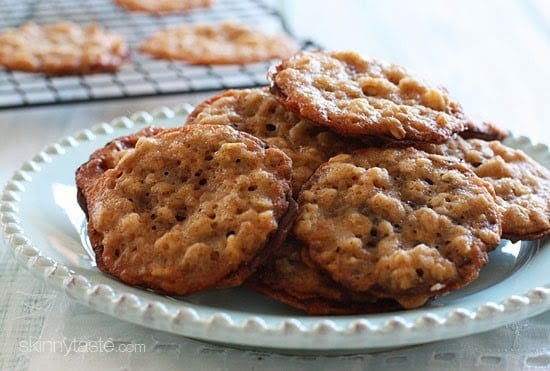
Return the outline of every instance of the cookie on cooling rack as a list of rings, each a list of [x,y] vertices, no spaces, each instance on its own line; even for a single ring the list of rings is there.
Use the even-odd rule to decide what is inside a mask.
[[[327,274],[304,262],[302,258],[300,243],[293,238],[289,238],[282,246],[274,251],[268,260],[262,265],[257,270],[246,282],[246,286],[259,293],[304,311],[312,315],[330,315],[361,314],[387,312],[401,308],[396,302],[390,299],[381,299],[367,293],[354,292],[335,282]]]
[[[478,139],[464,139],[457,137],[443,144],[424,146],[424,150],[434,153],[456,158],[462,161],[467,165],[480,177],[492,184],[495,191],[497,201],[500,207],[502,216],[502,229],[503,237],[514,241],[521,240],[531,240],[541,238],[550,234],[550,171],[527,155],[523,151],[511,148],[498,141],[486,141]]]
[[[294,234],[304,245],[309,258],[336,281],[354,291],[371,293],[377,296],[394,299],[407,309],[425,304],[427,300],[465,285],[477,277],[480,269],[486,264],[488,252],[498,246],[501,232],[498,208],[492,187],[463,165],[441,156],[426,153],[410,147],[406,148],[371,148],[356,151],[350,155],[339,155],[320,166],[303,188],[298,200],[299,214],[294,227]]]
[[[336,154],[348,153],[365,145],[351,138],[343,137],[324,127],[301,118],[285,109],[273,96],[267,89],[257,88],[255,89],[229,90],[211,97],[199,105],[195,109],[189,116],[187,121],[188,125],[201,124],[216,124],[229,125],[236,129],[249,133],[277,147],[287,154],[293,160],[293,192],[296,196],[301,187],[319,165]]]
[[[176,60],[198,65],[237,64],[242,64],[265,61],[277,58],[284,58],[299,50],[299,45],[290,37],[283,35],[270,35],[244,24],[233,22],[219,22],[204,24],[187,24],[158,31],[143,42],[140,46],[141,51],[159,59]]]
[[[88,234],[96,256],[98,268],[128,284],[149,288],[172,295],[183,295],[214,287],[234,286],[243,282],[266,257],[273,247],[280,243],[281,233],[292,220],[291,173],[291,161],[283,152],[248,134],[239,132],[228,126],[214,125],[195,125],[166,130],[152,137],[143,137],[137,142],[133,151],[126,153],[114,168],[107,170],[97,182],[87,198],[88,216]]]
[[[302,52],[292,56],[270,70],[269,77],[273,93],[286,108],[305,118],[326,126],[344,135],[353,136],[381,136],[403,140],[434,142],[442,142],[456,132],[464,130],[464,118],[461,106],[451,98],[445,89],[431,85],[416,77],[400,66],[362,57],[352,52],[320,52]]]
[[[129,51],[123,37],[105,30],[94,24],[83,27],[71,22],[61,22],[49,25],[41,26],[32,23],[28,23],[16,29],[10,29],[0,34],[0,65],[10,70],[42,73],[55,76],[60,75],[89,74],[103,72],[115,72],[129,59]]]
[[[86,214],[87,212],[87,202],[88,196],[92,191],[95,184],[104,172],[115,167],[122,157],[126,153],[134,148],[139,138],[144,137],[151,137],[165,130],[157,127],[147,127],[133,134],[117,138],[111,141],[101,148],[91,154],[88,161],[80,166],[76,171],[75,178],[77,189],[77,199],[80,206]]]
[[[157,14],[178,13],[187,13],[195,9],[211,7],[215,0],[114,0],[118,5],[129,11],[142,12]]]

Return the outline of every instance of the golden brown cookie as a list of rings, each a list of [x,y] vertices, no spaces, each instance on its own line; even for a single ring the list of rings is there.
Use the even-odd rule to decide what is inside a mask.
[[[267,256],[272,248],[280,242],[278,232],[287,230],[282,224],[290,222],[285,219],[291,201],[291,160],[281,151],[252,136],[222,125],[195,125],[166,130],[152,137],[141,137],[132,151],[125,154],[113,168],[106,171],[97,182],[87,198],[88,216],[88,234],[96,256],[98,268],[128,284],[150,288],[168,294],[183,295],[214,287],[234,286],[242,283]]]
[[[196,107],[187,120],[187,124],[217,124],[230,125],[234,128],[251,134],[277,147],[287,154],[293,161],[293,192],[296,196],[301,187],[319,165],[335,155],[342,153],[348,153],[365,145],[357,140],[341,136],[324,127],[301,118],[285,109],[266,89],[257,88],[255,89],[229,90],[211,97]]]
[[[95,184],[104,172],[115,167],[123,155],[134,148],[139,138],[144,137],[151,137],[165,130],[157,127],[147,127],[133,134],[117,138],[111,141],[101,148],[93,152],[90,156],[88,161],[80,166],[76,171],[75,177],[77,189],[77,199],[80,206],[86,214],[87,212],[87,199]]]
[[[500,242],[500,216],[492,187],[463,165],[440,156],[410,148],[371,148],[357,151],[350,155],[339,155],[320,166],[303,188],[298,201],[300,209],[294,228],[294,235],[303,242],[312,261],[331,275],[334,280],[355,291],[372,293],[378,296],[396,299],[405,309],[422,305],[429,299],[467,284],[478,276],[479,270],[486,264],[488,251],[493,250]]]
[[[456,158],[463,161],[480,177],[492,184],[495,190],[497,202],[501,208],[503,237],[514,241],[538,239],[550,234],[550,171],[532,159],[521,150],[513,149],[498,141],[487,141],[476,139],[464,139],[457,137],[443,144],[423,146],[426,151]]]
[[[414,76],[400,66],[362,57],[352,52],[301,52],[285,60],[269,72],[272,91],[286,108],[305,118],[324,125],[344,135],[355,136],[382,136],[403,140],[434,142],[442,142],[453,134],[464,129],[464,119],[461,106],[449,96],[445,89],[433,86]]]
[[[289,238],[281,247],[275,250],[270,257],[250,278],[246,283],[248,287],[255,291],[302,310],[311,315],[334,315],[375,313],[392,311],[401,308],[396,302],[390,299],[381,299],[367,293],[354,292],[333,281],[328,274],[307,264],[302,260],[300,243],[293,238]]]
[[[159,31],[151,36],[140,45],[140,50],[157,58],[171,60],[177,60],[193,64],[203,65],[214,64],[242,64],[265,61],[277,58],[284,58],[299,50],[299,45],[292,39],[283,35],[270,35],[244,24],[232,22],[220,22],[207,24],[187,24]]]
[[[59,23],[43,26],[39,26],[33,23],[28,23],[17,29],[10,29],[0,34],[0,65],[10,70],[16,70],[30,72],[39,72],[48,75],[60,75],[89,74],[101,72],[115,72],[129,59],[129,51],[123,37],[107,31],[94,24],[83,27],[71,22],[59,22]]]
[[[115,0],[116,3],[128,11],[144,12],[156,14],[179,13],[186,13],[199,8],[207,8],[212,6],[214,0]]]

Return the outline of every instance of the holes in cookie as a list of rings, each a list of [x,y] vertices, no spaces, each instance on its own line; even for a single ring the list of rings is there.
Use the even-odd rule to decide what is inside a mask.
[[[205,178],[203,178],[199,181],[199,185],[202,186],[206,185],[207,181]]]
[[[430,185],[432,185],[435,183],[430,179],[428,178],[424,178],[423,181]]]
[[[163,175],[166,176],[170,175],[169,174],[169,172],[168,171],[164,171]]]
[[[184,207],[179,210],[178,211],[175,216],[176,220],[176,221],[181,222],[187,219],[186,218],[187,209],[188,208]]]
[[[417,270],[416,268],[416,273],[418,277],[423,277],[424,271],[422,269],[418,268]]]
[[[226,233],[226,238],[228,238],[235,235],[235,232],[234,231],[230,231]]]
[[[257,186],[252,185],[250,186],[249,186],[247,190],[250,192],[252,192],[256,190],[257,188]]]
[[[153,213],[150,215],[151,220],[155,220],[157,216],[155,215],[157,214]]]
[[[235,161],[236,163],[240,163],[241,161],[240,157],[239,159],[238,157]]]
[[[119,249],[115,249],[114,253],[115,257],[118,257],[116,258],[120,257],[120,251]]]
[[[156,229],[158,228],[154,225],[150,228],[154,231],[158,230]]]
[[[270,123],[269,125],[268,123],[265,127],[268,132],[272,132],[276,130],[276,126]]]
[[[211,161],[213,158],[212,154],[208,153],[206,153],[204,158],[205,158],[206,161]]]

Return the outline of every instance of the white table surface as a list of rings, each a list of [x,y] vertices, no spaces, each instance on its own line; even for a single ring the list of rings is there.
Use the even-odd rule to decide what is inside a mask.
[[[19,266],[2,240],[0,250],[0,369],[77,369],[81,370],[172,369],[201,370],[309,370],[418,369],[441,370],[460,369],[515,370],[550,370],[550,312],[488,332],[456,339],[378,353],[343,356],[291,356],[221,347],[145,328],[103,315],[73,302],[63,294],[53,290]],[[309,37],[329,49],[349,49],[406,65],[420,74],[447,87],[469,112],[492,120],[514,132],[528,136],[541,143],[550,144],[550,92],[550,6],[547,0],[459,1],[291,1],[275,1],[282,10],[294,32],[301,37]],[[195,104],[211,94],[158,97],[107,102],[51,106],[0,111],[0,183],[2,187],[21,163],[58,138],[132,112],[176,105],[183,102]],[[111,353],[74,353],[25,351],[23,345],[39,340],[64,340],[110,339],[118,343],[145,344],[145,352]]]

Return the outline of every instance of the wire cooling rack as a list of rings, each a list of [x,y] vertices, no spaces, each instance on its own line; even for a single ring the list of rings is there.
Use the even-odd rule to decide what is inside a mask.
[[[266,84],[266,73],[272,62],[239,65],[217,66],[194,66],[179,62],[157,60],[139,52],[137,48],[140,42],[157,30],[176,24],[229,20],[241,21],[271,32],[288,32],[283,20],[278,13],[258,0],[215,0],[213,7],[195,10],[187,14],[159,16],[125,11],[117,6],[110,0],[50,0],[46,1],[0,0],[0,29],[17,27],[30,20],[38,24],[47,24],[65,20],[83,24],[94,22],[109,30],[124,36],[131,50],[131,61],[116,73],[104,73],[92,75],[61,77],[50,77],[40,74],[7,71],[0,66],[0,109],[62,103],[92,101],[121,98],[201,92],[232,88],[254,87]],[[311,41],[301,43],[304,49],[316,47]]]

